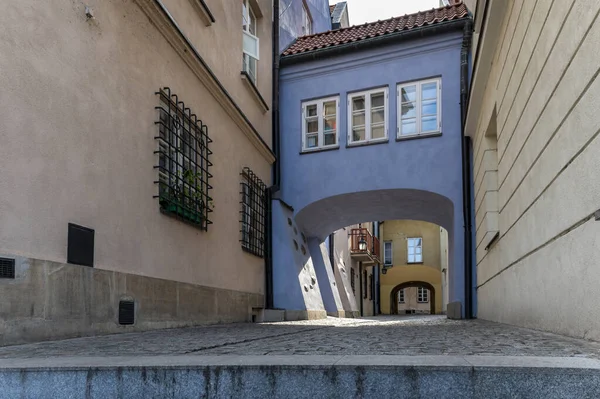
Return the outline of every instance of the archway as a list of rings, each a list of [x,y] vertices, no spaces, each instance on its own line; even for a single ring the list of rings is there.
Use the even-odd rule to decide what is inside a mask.
[[[436,292],[434,286],[426,282],[422,281],[408,281],[410,282],[405,282],[398,285],[391,291],[390,305],[391,307],[390,314],[398,314],[398,302],[397,298],[399,291],[406,288],[415,287],[423,287],[428,289],[430,294],[430,314],[435,314],[435,296]]]

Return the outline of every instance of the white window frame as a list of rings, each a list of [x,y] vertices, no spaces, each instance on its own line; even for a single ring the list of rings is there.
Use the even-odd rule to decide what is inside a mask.
[[[391,265],[393,265],[393,242],[391,241],[384,241],[384,252],[383,250],[384,256],[384,266]],[[390,255],[389,259],[387,258],[386,253],[386,245],[389,244],[390,248]]]
[[[303,16],[302,22],[303,36],[310,35],[312,34],[312,18],[307,5],[304,1],[302,7],[302,18]]]
[[[417,286],[417,302],[420,303],[428,303],[429,301],[429,291],[427,288],[419,286],[418,288]]]
[[[340,126],[339,121],[340,117],[339,96],[333,96],[331,97],[321,98],[313,100],[302,102],[302,152],[309,152],[333,148],[339,148],[339,132]],[[336,125],[335,134],[336,140],[335,144],[324,145],[324,137],[325,133],[324,129],[325,125],[324,103],[334,101],[335,101],[336,107]],[[315,147],[307,147],[307,122],[306,124],[307,115],[306,108],[313,105],[317,105],[318,131],[318,141],[319,145]]]
[[[389,101],[389,95],[388,87],[380,87],[378,88],[360,92],[348,93],[348,130],[347,145],[358,145],[368,143],[386,141],[388,140],[388,131],[389,111],[388,107]],[[384,137],[373,139],[371,137],[371,116],[372,112],[371,107],[371,94],[380,93],[384,92]],[[353,113],[352,100],[357,97],[360,97],[365,96],[365,140],[353,141]]]
[[[442,114],[441,110],[442,106],[441,99],[442,94],[441,90],[442,86],[441,78],[430,79],[399,84],[398,83],[397,90],[397,138],[413,137],[416,136],[438,134],[442,132]],[[421,127],[422,123],[422,117],[421,113],[422,109],[422,86],[429,83],[436,83],[437,87],[437,96],[436,100],[437,104],[437,128],[433,130],[423,131]],[[416,116],[415,114],[416,129],[415,133],[403,134],[402,129],[402,101],[401,90],[406,87],[410,87],[415,85],[416,93],[415,101],[416,105]]]
[[[408,264],[419,263],[423,263],[423,241],[422,237],[408,237],[407,240],[407,262]],[[410,247],[414,247],[415,250],[413,256],[415,256],[414,261],[410,260]],[[421,245],[416,245],[412,246],[411,244],[411,240],[420,240]],[[417,254],[417,248],[421,249],[419,254]],[[417,258],[417,255],[419,255],[420,259]]]
[[[243,39],[242,43],[243,57],[243,71],[248,73],[255,85],[257,81],[258,63],[259,58],[260,41],[257,35],[258,33],[258,20],[254,11],[253,10],[249,0],[243,0]],[[248,49],[244,47],[244,42],[248,39],[255,42],[256,52],[252,52]],[[250,26],[254,23],[254,29],[256,34],[250,33]],[[254,73],[252,73],[251,63],[254,68]],[[244,24],[245,19],[248,19],[248,23]]]
[[[400,303],[404,304],[405,302],[405,289],[403,288],[404,289],[400,289],[398,293],[398,303]]]

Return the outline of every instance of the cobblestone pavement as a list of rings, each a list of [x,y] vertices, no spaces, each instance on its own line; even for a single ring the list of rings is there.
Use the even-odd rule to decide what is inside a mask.
[[[354,319],[327,318],[323,320],[254,324],[232,324],[196,327],[73,339],[0,348],[0,359],[72,356],[140,356],[193,354],[198,355],[422,355],[472,355],[582,357],[600,359],[600,343],[577,339],[480,320],[450,320],[443,316],[379,316],[374,318]]]

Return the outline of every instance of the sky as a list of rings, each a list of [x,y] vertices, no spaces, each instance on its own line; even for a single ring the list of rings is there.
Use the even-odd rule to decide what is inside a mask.
[[[422,10],[426,10],[439,7],[439,0],[346,0],[349,13],[350,25],[355,25],[373,21],[387,19],[393,17],[416,12]],[[329,0],[330,5],[343,0]]]

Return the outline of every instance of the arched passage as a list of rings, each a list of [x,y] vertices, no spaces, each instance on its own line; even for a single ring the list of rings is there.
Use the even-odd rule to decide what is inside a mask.
[[[406,288],[415,287],[423,287],[428,289],[430,294],[430,313],[435,315],[435,307],[436,291],[433,285],[426,282],[420,281],[408,281],[400,284],[393,288],[391,292],[390,305],[390,314],[398,314],[398,302],[397,298],[399,291]]]

